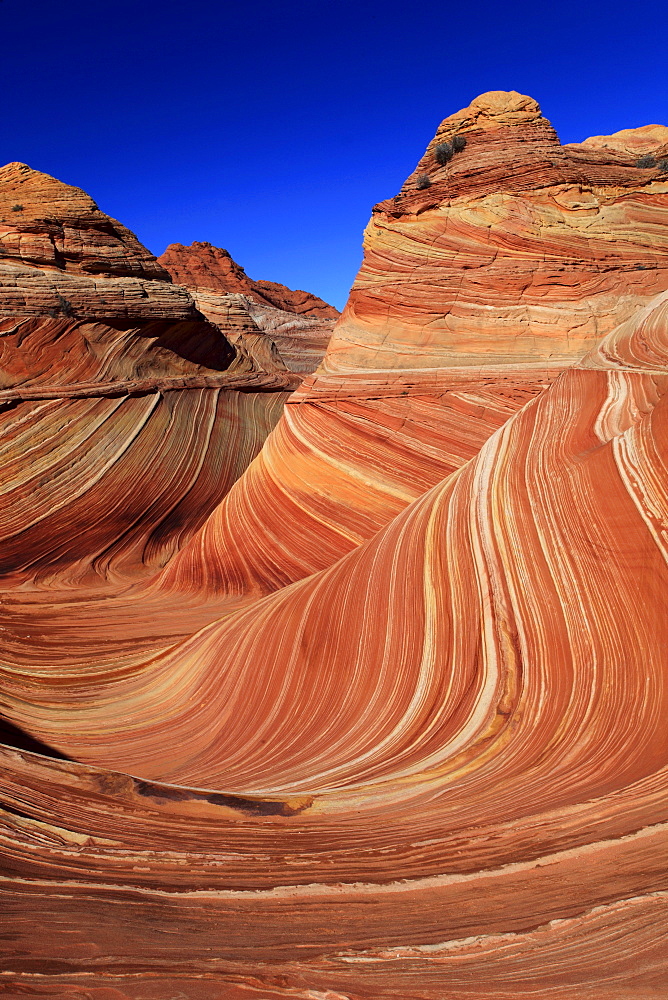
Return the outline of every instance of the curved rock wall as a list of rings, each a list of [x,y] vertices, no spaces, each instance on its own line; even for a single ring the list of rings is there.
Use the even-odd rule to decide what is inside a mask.
[[[51,577],[58,577],[59,586],[125,579],[161,568],[222,498],[258,452],[281,412],[287,392],[255,393],[207,387],[147,392],[133,396],[117,395],[27,401],[0,411],[0,574],[6,576],[39,580],[43,587]]]
[[[534,100],[518,94],[494,92],[476,99],[470,107],[446,119],[397,198],[377,205],[365,235],[365,259],[320,368],[293,395],[283,421],[245,478],[166,573],[164,587],[267,592],[324,568],[382,527],[408,503],[467,461],[509,416],[620,323],[668,287],[668,175],[636,167],[636,155],[605,148],[563,147]],[[435,151],[458,135],[467,141],[441,166]],[[433,180],[427,189],[416,187],[425,170]],[[240,535],[234,524],[253,523],[254,531]]]
[[[10,970],[67,978],[70,968],[129,997],[141,995],[123,971],[136,965],[134,939],[141,938],[142,975],[171,984],[194,982],[204,998],[223,990],[260,989],[266,996],[435,997],[486,996],[537,995],[594,996],[603,983],[610,996],[650,996],[665,974],[667,953],[655,934],[666,907],[667,764],[664,622],[668,621],[668,434],[668,296],[664,295],[634,323],[627,324],[508,421],[459,472],[420,497],[380,533],[329,569],[222,619],[137,668],[96,671],[94,687],[80,675],[55,685],[15,666],[3,686],[29,702],[31,728],[97,768],[6,751],[3,784],[8,803],[9,912],[15,931]],[[56,924],[48,940],[36,942],[26,915],[37,898]]]
[[[663,228],[668,188],[658,168],[636,167],[633,142],[563,147],[531,98],[493,92],[446,121],[396,202],[380,207],[368,232],[365,263],[322,367],[295,392],[258,456],[231,486],[262,435],[246,430],[275,422],[260,396],[206,384],[181,391],[7,401],[5,442],[35,451],[30,467],[6,449],[17,520],[6,528],[7,574],[0,609],[0,707],[8,721],[0,771],[4,911],[11,927],[0,985],[24,995],[139,1000],[169,996],[319,1000],[554,1000],[658,1000],[666,979],[668,764],[666,657],[668,606],[668,279]],[[487,230],[500,264],[481,256],[480,198],[504,206]],[[258,363],[248,354],[234,373],[180,375],[180,379],[248,378]],[[458,136],[468,140],[446,157],[434,151]],[[96,478],[114,441],[107,482]],[[642,133],[659,150],[663,132]],[[230,490],[212,511],[214,489]]]
[[[0,446],[3,456],[0,477],[0,568],[4,588],[33,585],[55,592],[81,587],[118,589],[161,568],[207,518],[260,449],[298,379],[287,371],[270,340],[233,295],[208,319],[186,289],[172,283],[170,275],[127,229],[103,214],[85,193],[23,164],[9,164],[0,174],[0,345]]]

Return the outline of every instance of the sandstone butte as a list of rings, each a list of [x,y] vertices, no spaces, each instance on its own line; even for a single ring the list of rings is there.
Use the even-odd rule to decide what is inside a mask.
[[[198,307],[209,319],[218,323],[221,310],[232,298],[246,310],[260,329],[264,331],[279,351],[282,359],[292,372],[311,373],[322,359],[332,333],[334,321],[340,314],[336,309],[311,293],[292,290],[283,285],[267,281],[255,281],[249,278],[227,251],[203,242],[195,242],[190,247],[172,243],[158,260],[175,281],[187,287],[194,297]]]
[[[22,183],[25,218],[7,218],[6,301],[3,342],[9,344],[2,437],[6,490],[0,644],[6,746],[1,749],[3,913],[9,926],[0,982],[10,995],[106,1000],[296,998],[307,1000],[663,999],[667,974],[668,712],[668,172],[668,128],[652,125],[563,147],[533,99],[493,91],[446,119],[397,197],[376,205],[366,233],[363,265],[320,367],[297,387],[271,336],[253,318],[250,293],[199,284],[210,255],[235,272],[223,251],[184,252],[178,286],[123,227],[101,215],[85,195],[16,164],[3,169],[9,185]],[[224,313],[202,296],[235,296]]]

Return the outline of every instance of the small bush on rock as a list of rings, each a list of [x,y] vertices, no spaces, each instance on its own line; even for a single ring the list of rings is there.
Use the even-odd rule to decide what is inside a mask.
[[[649,155],[645,155],[636,160],[636,167],[641,168],[651,168],[656,166],[656,160],[653,156]]]
[[[57,306],[48,310],[48,315],[54,318],[57,318],[63,315],[72,319],[75,315],[75,311],[70,302],[61,295],[57,293]]]
[[[450,141],[442,142],[435,147],[435,157],[438,164],[442,166],[448,163],[456,153],[462,151],[466,146],[466,140],[464,136],[459,135],[455,135]]]
[[[658,161],[657,166],[661,172],[668,172],[668,158],[663,158]]]
[[[438,164],[442,166],[448,163],[454,154],[454,149],[452,143],[448,142],[439,143],[435,148],[435,156]]]
[[[427,188],[431,186],[431,181],[427,174],[422,174],[418,175],[417,182],[417,189],[422,190]]]
[[[23,205],[21,204],[17,204],[13,205],[11,210],[14,212],[18,212],[23,211]]]

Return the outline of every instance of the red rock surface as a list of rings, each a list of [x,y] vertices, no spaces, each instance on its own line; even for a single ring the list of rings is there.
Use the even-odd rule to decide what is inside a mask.
[[[7,222],[0,245],[0,413],[1,465],[0,564],[4,578],[79,581],[105,586],[156,571],[202,523],[259,450],[297,380],[274,355],[273,344],[244,309],[232,305],[207,321],[188,292],[177,284],[128,230],[103,214],[86,194],[19,163],[0,169],[0,207]]]
[[[159,260],[175,280],[191,291],[201,311],[215,322],[216,313],[227,308],[231,295],[236,295],[236,305],[246,310],[251,322],[257,325],[271,344],[274,355],[290,371],[303,374],[313,372],[322,360],[332,333],[334,321],[340,315],[336,309],[309,292],[293,291],[282,285],[266,281],[252,281],[226,250],[196,241],[189,247],[178,244],[171,244]]]
[[[327,358],[326,370],[417,368],[475,364],[483,356],[486,364],[543,361],[564,362],[579,355],[666,286],[666,224],[668,176],[657,169],[638,170],[635,157],[614,149],[561,144],[534,100],[518,94],[491,93],[477,98],[470,107],[444,120],[414,171],[397,196],[376,206],[365,237],[365,259]],[[437,161],[437,148],[457,136],[467,144],[443,166]],[[416,186],[421,175],[431,182],[425,190]]]
[[[64,549],[52,553],[54,570],[36,572],[18,540],[1,607],[2,710],[12,725],[2,757],[4,908],[11,927],[0,984],[28,996],[123,998],[300,998],[304,1000],[555,1000],[657,1000],[665,995],[668,815],[666,637],[668,581],[668,185],[656,171],[636,168],[630,153],[604,147],[561,147],[531,98],[494,92],[442,123],[437,140],[466,131],[468,139],[428,190],[407,182],[402,200],[378,208],[367,232],[365,261],[322,367],[293,397],[261,452],[188,542],[199,501],[174,476],[199,436],[200,420],[184,415],[171,455],[157,452],[159,435],[117,472],[126,489],[106,490],[108,517],[142,518],[140,473],[192,505],[175,516],[184,536],[137,581],[129,554],[146,547],[144,527],[126,528],[112,552],[82,557],[66,522],[74,491],[62,480]],[[25,509],[17,538],[57,511],[55,474],[29,485],[17,461],[17,490]],[[61,423],[66,433],[35,462],[79,468],[75,437],[93,431],[96,414]],[[20,404],[4,441],[16,451],[40,415]],[[436,209],[419,201],[440,183]],[[107,592],[92,584],[109,567]],[[88,505],[103,512],[104,495]]]
[[[320,319],[337,319],[339,311],[313,294],[300,290],[292,290],[281,284],[263,280],[257,281],[249,278],[242,267],[235,262],[228,251],[206,242],[195,242],[189,246],[177,243],[170,245],[158,260],[177,282],[190,288],[221,293],[241,293],[260,303],[285,311]]]

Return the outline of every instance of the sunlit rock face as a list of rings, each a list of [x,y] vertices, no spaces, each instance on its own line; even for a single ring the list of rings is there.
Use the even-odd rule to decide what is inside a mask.
[[[158,260],[176,280],[190,290],[203,314],[216,323],[216,315],[232,301],[242,308],[262,331],[287,370],[303,374],[313,372],[322,360],[332,333],[334,321],[339,315],[338,310],[311,293],[292,290],[283,285],[267,281],[254,281],[247,276],[243,268],[234,261],[228,251],[203,242],[194,242],[190,247],[172,243]]]
[[[121,556],[115,571],[125,587],[94,593],[71,547],[58,574],[6,589],[1,610],[2,710],[8,721],[0,778],[3,800],[4,902],[12,933],[0,982],[23,995],[161,1000],[167,996],[320,1000],[554,1000],[657,1000],[665,989],[668,955],[661,929],[668,915],[668,761],[666,655],[668,612],[668,279],[662,226],[668,193],[659,168],[635,167],[635,153],[560,146],[531,98],[487,94],[439,127],[437,146],[470,123],[470,138],[438,168],[460,170],[479,130],[517,144],[515,173],[490,154],[489,175],[469,182],[528,200],[538,198],[546,145],[567,164],[588,164],[620,209],[608,219],[617,295],[607,270],[592,284],[584,251],[554,278],[549,249],[572,235],[568,215],[547,234],[538,226],[555,329],[529,335],[507,304],[511,280],[482,274],[476,338],[441,328],[429,342],[428,295],[415,300],[415,322],[402,305],[409,285],[399,264],[387,265],[387,309],[400,317],[382,339],[366,292],[358,298],[370,251],[322,367],[295,392],[258,456],[189,537],[199,503],[181,509],[182,535],[134,585]],[[434,301],[452,287],[457,254],[434,273]],[[407,228],[438,208],[397,216],[397,247],[412,247]],[[191,496],[161,470],[172,462],[156,454],[146,480],[164,477],[180,496]],[[185,455],[199,422],[185,418],[175,433]],[[137,459],[125,475],[141,499]],[[129,486],[107,516],[136,501]],[[518,235],[516,268],[524,267],[528,243]],[[528,284],[525,315],[534,317],[533,287]],[[471,276],[460,283],[472,308]]]
[[[640,158],[646,155],[658,160],[668,156],[668,126],[655,124],[622,130],[609,136],[594,136],[583,141],[582,145],[616,150],[633,154]],[[653,169],[657,164],[647,164],[643,169]]]
[[[377,205],[365,234],[364,262],[320,368],[292,398],[279,427],[228,502],[213,515],[196,540],[170,568],[164,585],[210,587],[222,592],[269,591],[320,570],[375,533],[409,503],[475,456],[489,435],[604,336],[668,286],[668,172],[636,167],[636,154],[586,146],[563,146],[534,100],[516,93],[495,92],[478,97],[469,107],[446,119],[396,198]],[[655,149],[666,136],[654,126]],[[239,532],[239,523],[254,524],[251,532]]]
[[[365,258],[323,369],[327,373],[485,364],[561,363],[577,357],[665,286],[668,243],[666,226],[668,170],[636,168],[637,157],[619,143],[588,142],[564,147],[534,100],[515,93],[494,92],[477,98],[469,107],[444,120],[419,163],[396,197],[377,204],[365,235]],[[644,146],[668,142],[668,128],[643,138]],[[442,164],[442,149],[455,143],[466,144]]]
[[[93,384],[96,391],[118,381],[214,376],[241,377],[274,387],[293,388],[299,380],[291,378],[273,342],[255,322],[239,296],[234,296],[208,320],[186,288],[173,283],[170,275],[124,226],[103,214],[86,193],[19,163],[0,168],[0,332],[3,338],[0,359],[0,388]]]
[[[46,581],[114,585],[161,568],[212,511],[259,450],[297,379],[287,371],[272,342],[242,307],[233,302],[209,321],[185,288],[173,283],[169,274],[127,229],[101,212],[87,194],[23,164],[10,164],[0,170],[0,443],[1,454],[0,569],[6,582]]]
[[[668,581],[668,375],[668,295],[663,295],[516,413],[459,472],[425,493],[371,540],[330,568],[215,623],[140,665],[82,667],[51,683],[44,669],[14,667],[3,684],[13,717],[93,768],[8,750],[3,754],[2,787],[8,804],[6,912],[14,928],[9,969],[22,972],[21,985],[113,986],[121,997],[141,997],[140,983],[210,998],[261,989],[263,997],[449,997],[503,997],[560,994],[574,998],[660,996],[668,958],[658,930],[666,920],[667,764],[665,657]],[[50,933],[34,937],[37,903]]]
[[[104,214],[86,193],[22,163],[10,163],[0,169],[0,259],[43,267],[56,268],[71,274],[97,274],[134,277],[152,280],[170,281],[169,274],[126,227]]]

